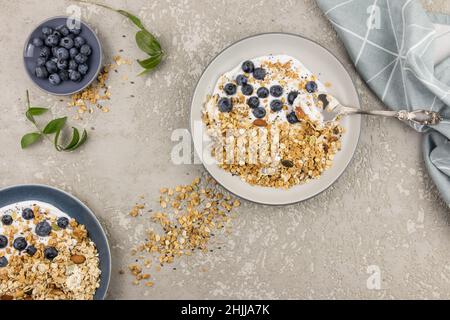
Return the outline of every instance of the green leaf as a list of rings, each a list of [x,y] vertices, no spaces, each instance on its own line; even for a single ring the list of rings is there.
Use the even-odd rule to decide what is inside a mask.
[[[142,30],[138,32],[137,31],[135,38],[136,38],[136,42],[139,48],[143,51],[151,56],[156,56],[161,54],[161,47],[159,43],[153,35],[151,34],[146,30]]]
[[[38,132],[33,132],[35,133],[30,133],[23,136],[21,140],[21,145],[22,149],[24,149],[39,141],[42,136],[42,134]]]
[[[45,113],[49,110],[48,108],[38,107],[30,107],[27,112],[31,115],[33,116],[37,116],[41,115]]]
[[[142,23],[140,19],[134,15],[124,10],[120,10],[120,9],[116,11],[121,14],[131,20],[137,27],[141,29],[145,29],[145,28]]]
[[[34,116],[38,116],[43,114],[47,112],[50,109],[39,107],[30,107],[26,112],[26,116],[29,121],[35,124],[36,122],[34,118]]]
[[[36,122],[33,116],[27,111],[25,114],[27,119],[31,122],[35,124]]]
[[[57,151],[62,151],[62,147],[59,144],[59,139],[61,132],[61,130],[58,130],[55,135],[54,140],[54,146]]]
[[[76,147],[77,148],[79,148],[81,146],[87,141],[88,135],[86,130],[83,130],[82,136],[79,142]]]
[[[145,60],[138,60],[138,62],[145,70],[138,75],[142,75],[152,70],[160,64],[162,60],[163,55],[162,54],[154,57],[151,57]]]
[[[71,142],[63,149],[66,151],[70,151],[76,149],[77,144],[79,143],[80,137],[79,131],[77,128],[73,127],[73,130]]]
[[[63,118],[54,119],[47,124],[43,131],[44,134],[51,134],[56,133],[61,130],[64,126],[67,120],[67,117],[63,117]]]

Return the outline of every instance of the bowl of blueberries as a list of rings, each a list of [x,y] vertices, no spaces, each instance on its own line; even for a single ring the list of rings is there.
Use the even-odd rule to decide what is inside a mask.
[[[76,21],[72,18],[68,17],[55,17],[42,22],[30,35],[25,43],[24,54],[24,63],[26,71],[29,76],[34,83],[43,90],[51,94],[58,95],[71,95],[82,90],[91,84],[97,77],[102,65],[102,50],[100,42],[96,34],[88,25],[81,21]]]

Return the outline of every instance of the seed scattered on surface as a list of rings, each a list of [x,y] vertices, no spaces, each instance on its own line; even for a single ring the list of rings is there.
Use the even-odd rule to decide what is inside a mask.
[[[147,231],[146,239],[133,250],[133,254],[138,257],[137,261],[145,261],[130,265],[129,270],[137,282],[150,278],[143,272],[143,268],[148,268],[152,266],[152,258],[155,262],[155,271],[160,271],[162,266],[173,263],[179,257],[192,255],[195,251],[210,252],[208,247],[212,237],[221,230],[227,232],[231,221],[231,212],[241,205],[240,201],[229,195],[225,195],[212,178],[208,177],[204,179],[197,177],[189,185],[179,185],[174,188],[160,188],[160,204],[161,210],[151,214],[150,218],[155,223],[155,227],[163,232],[159,233],[152,229]],[[154,282],[146,282],[145,286],[152,287]],[[145,254],[150,254],[150,258]]]

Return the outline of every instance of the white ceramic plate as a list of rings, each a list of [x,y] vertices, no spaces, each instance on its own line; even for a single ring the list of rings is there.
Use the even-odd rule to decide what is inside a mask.
[[[232,69],[242,61],[269,54],[286,54],[298,59],[312,72],[317,76],[322,83],[329,82],[331,86],[328,91],[335,96],[344,104],[354,107],[360,108],[360,103],[356,89],[347,71],[336,57],[326,49],[311,40],[296,35],[281,33],[271,33],[253,36],[242,40],[232,45],[219,54],[206,69],[198,82],[193,98],[191,108],[191,133],[196,134],[192,130],[201,123],[202,107],[208,94],[211,94],[217,81],[222,74]],[[342,150],[336,155],[332,169],[327,170],[318,180],[313,180],[306,184],[296,186],[288,190],[255,186],[250,185],[239,178],[221,169],[215,164],[203,163],[208,172],[225,188],[240,197],[253,202],[270,205],[284,205],[296,203],[313,197],[330,187],[345,170],[352,158],[356,149],[360,134],[361,116],[344,117],[340,124],[347,130],[342,139]],[[194,146],[196,151],[199,156],[209,143],[194,138]]]

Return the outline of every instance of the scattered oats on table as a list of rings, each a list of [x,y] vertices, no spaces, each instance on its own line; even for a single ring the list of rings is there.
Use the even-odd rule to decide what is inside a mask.
[[[155,270],[159,271],[163,265],[172,263],[178,258],[191,255],[196,251],[209,252],[208,247],[211,243],[211,238],[222,230],[230,230],[231,213],[241,205],[240,201],[223,192],[214,179],[209,176],[203,179],[196,177],[191,184],[177,186],[173,188],[161,188],[159,201],[161,210],[152,214],[151,219],[162,232],[151,230],[147,231],[146,239],[131,252],[139,262],[129,266],[129,270],[134,277],[133,283],[137,284],[144,280],[148,280],[151,276],[144,272],[144,268],[150,268],[154,259]],[[146,281],[145,286],[151,287],[155,284],[151,281]]]

